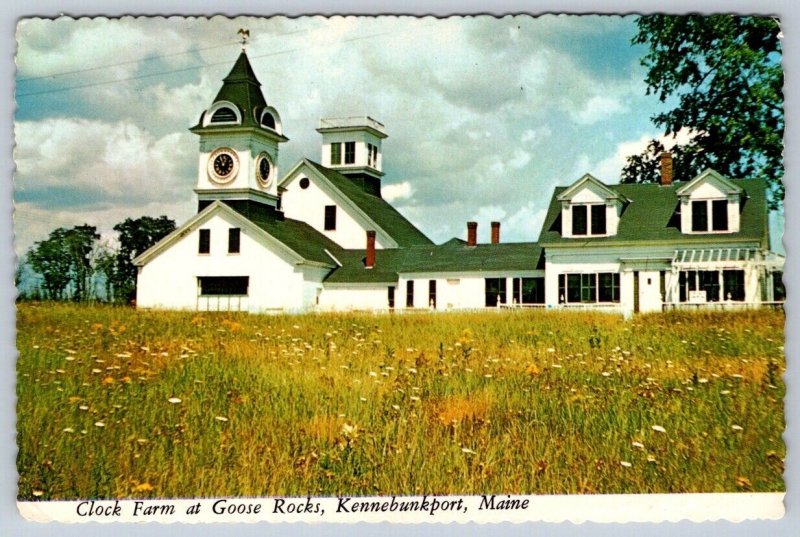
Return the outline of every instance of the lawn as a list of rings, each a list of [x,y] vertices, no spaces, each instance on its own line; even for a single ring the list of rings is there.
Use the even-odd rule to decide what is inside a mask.
[[[255,315],[139,311],[121,307],[25,303],[18,305],[18,446],[19,498],[23,500],[174,497],[517,493],[522,494],[783,491],[784,316],[782,312],[677,313],[635,316],[632,320],[596,312],[498,311],[468,313]]]

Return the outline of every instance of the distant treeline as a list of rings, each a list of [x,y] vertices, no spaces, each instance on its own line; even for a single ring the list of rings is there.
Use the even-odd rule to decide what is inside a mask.
[[[135,299],[137,270],[132,260],[176,228],[175,221],[163,215],[157,218],[144,216],[136,219],[128,218],[112,227],[117,234],[116,238],[102,242],[96,227],[87,224],[53,230],[47,239],[35,243],[20,260],[16,272],[15,279],[19,300],[43,300],[98,301],[118,303],[128,303]]]

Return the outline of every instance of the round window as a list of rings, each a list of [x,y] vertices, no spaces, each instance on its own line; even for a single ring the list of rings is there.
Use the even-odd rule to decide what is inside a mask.
[[[309,179],[306,177],[304,177],[300,179],[299,184],[301,188],[302,189],[306,189],[309,187],[310,183]]]

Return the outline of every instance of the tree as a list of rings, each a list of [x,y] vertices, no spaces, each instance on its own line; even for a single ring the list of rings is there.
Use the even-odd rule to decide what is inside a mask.
[[[113,229],[119,233],[119,246],[112,272],[109,276],[111,280],[115,299],[129,302],[135,298],[137,269],[133,264],[133,259],[155,244],[175,229],[175,221],[163,215],[157,218],[144,216],[137,219],[129,218],[115,225]]]
[[[683,129],[689,129],[693,136],[689,142],[673,148],[675,180],[688,180],[709,167],[729,177],[764,178],[768,183],[771,208],[781,207],[783,196],[783,138],[784,124],[780,35],[779,21],[770,18],[721,15],[709,16],[652,15],[640,17],[637,22],[638,31],[631,42],[650,47],[640,62],[646,69],[647,94],[656,94],[661,101],[675,106],[651,118],[655,125],[664,129],[666,136],[674,136]],[[665,147],[654,139],[643,154],[630,156],[622,174],[622,182],[657,182],[659,177],[659,154]]]
[[[92,296],[91,287],[92,266],[91,259],[94,243],[100,238],[95,227],[85,224],[70,229],[58,228],[50,233],[48,239],[36,243],[28,252],[27,258],[32,269],[43,277],[42,284],[46,298],[53,300],[59,300],[71,297],[75,300],[86,300]]]

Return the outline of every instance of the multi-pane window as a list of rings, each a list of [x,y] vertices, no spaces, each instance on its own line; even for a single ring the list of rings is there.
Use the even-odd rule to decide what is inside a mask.
[[[249,276],[234,276],[222,277],[216,276],[214,277],[198,277],[199,285],[199,291],[201,296],[238,295],[246,296],[248,294]]]
[[[744,270],[723,270],[723,292],[725,300],[740,301],[745,301],[745,285]]]
[[[513,300],[520,304],[542,304],[545,302],[544,289],[544,277],[535,277],[533,278],[514,278],[512,283],[513,287]]]
[[[595,204],[589,205],[580,204],[571,206],[572,216],[572,236],[597,235],[604,235],[607,233],[606,208],[604,204]]]
[[[712,200],[712,231],[728,231],[728,204],[727,200]]]
[[[391,310],[395,307],[395,286],[389,286],[388,289],[388,306]]]
[[[349,142],[344,142],[344,164],[355,164],[355,141]]]
[[[588,230],[587,225],[587,205],[575,205],[571,207],[572,215],[572,235],[586,235]]]
[[[692,292],[697,291],[705,292],[705,301],[712,302],[720,301],[720,272],[715,270],[709,270],[703,271],[693,270],[691,271],[681,271],[679,278],[679,301],[684,302],[692,300]]]
[[[230,228],[228,235],[228,253],[240,253],[240,237],[241,233],[239,228]]]
[[[701,200],[692,202],[692,231],[696,232],[717,231],[729,231],[728,208],[728,201],[724,199],[720,200]]]
[[[706,199],[701,201],[692,201],[692,231],[699,232],[704,231],[708,231],[708,214],[707,203]]]
[[[591,235],[606,235],[606,209],[605,205],[591,205]]]
[[[486,307],[494,307],[499,304],[506,303],[506,278],[485,278],[485,303]]]
[[[336,230],[336,205],[325,205],[324,224],[324,230]]]
[[[620,273],[590,273],[588,274],[573,274],[559,275],[559,303],[616,303],[620,301]]]
[[[434,309],[436,308],[436,304],[437,284],[436,280],[429,280],[428,293],[428,303],[430,307]]]
[[[341,164],[342,155],[341,152],[341,146],[342,146],[341,142],[331,143],[331,165],[337,165]]]
[[[377,146],[369,143],[367,145],[367,165],[373,168],[377,166]]]
[[[414,308],[414,280],[410,280],[406,282],[406,308]]]
[[[210,229],[199,229],[199,235],[198,254],[210,254]]]

